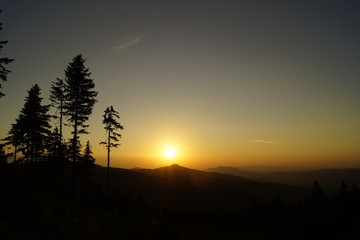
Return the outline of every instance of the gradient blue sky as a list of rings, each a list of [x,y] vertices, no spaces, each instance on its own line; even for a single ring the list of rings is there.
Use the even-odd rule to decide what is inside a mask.
[[[83,144],[89,139],[93,147],[99,164],[103,164],[106,156],[104,147],[97,145],[105,136],[101,123],[103,110],[111,104],[121,113],[121,122],[125,127],[122,146],[114,151],[112,165],[119,167],[155,167],[171,163],[162,156],[163,149],[170,144],[177,149],[178,155],[172,161],[189,167],[200,168],[222,165],[242,166],[259,165],[300,168],[315,167],[360,167],[360,3],[356,1],[189,1],[126,1],[104,0],[45,1],[3,0],[1,6],[0,20],[4,25],[0,40],[10,40],[0,54],[16,59],[9,67],[12,72],[2,89],[7,95],[0,100],[0,138],[5,137],[23,105],[27,90],[37,82],[47,103],[49,87],[57,77],[63,77],[66,66],[76,54],[83,53],[99,93],[97,103],[89,123],[91,135],[82,137]]]

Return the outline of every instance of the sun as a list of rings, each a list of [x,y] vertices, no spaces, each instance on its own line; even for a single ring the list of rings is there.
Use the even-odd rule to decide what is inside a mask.
[[[172,159],[176,157],[176,149],[174,147],[170,146],[166,147],[164,150],[164,154],[163,154],[165,158],[170,159]]]

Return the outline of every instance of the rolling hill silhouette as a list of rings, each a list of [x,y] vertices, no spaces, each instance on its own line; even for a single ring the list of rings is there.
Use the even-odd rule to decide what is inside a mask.
[[[354,184],[358,186],[360,185],[360,169],[326,169],[310,171],[282,171],[266,172],[248,171],[233,167],[229,167],[221,166],[222,167],[210,168],[206,171],[233,175],[250,179],[255,181],[264,182],[268,182],[282,184],[286,184],[294,186],[305,186],[309,187],[313,184],[314,180],[318,181],[324,189],[324,190],[334,192],[338,190],[342,181],[346,182],[350,187]]]
[[[278,184],[257,182],[246,178],[230,175],[218,173],[201,171],[187,168],[175,164],[170,166],[153,169],[147,169],[129,170],[116,168],[112,168],[110,177],[111,181],[111,190],[114,192],[130,192],[136,195],[141,194],[146,200],[151,205],[159,207],[166,206],[170,207],[191,208],[232,209],[239,207],[241,205],[247,205],[252,204],[255,198],[257,202],[266,203],[271,202],[278,193],[284,200],[297,199],[302,199],[309,191],[308,189]],[[106,168],[97,166],[95,171],[96,175],[96,181],[104,185]]]
[[[323,191],[280,184],[259,182],[242,177],[213,172],[206,172],[175,165],[153,169],[130,169],[110,168],[111,195],[105,194],[107,168],[100,166],[92,168],[74,167],[70,165],[60,167],[52,162],[40,162],[11,169],[0,176],[0,211],[4,217],[0,221],[0,228],[6,239],[129,239],[307,239],[316,232],[316,239],[342,239],[342,235],[358,237],[360,189],[345,190],[326,196]]]

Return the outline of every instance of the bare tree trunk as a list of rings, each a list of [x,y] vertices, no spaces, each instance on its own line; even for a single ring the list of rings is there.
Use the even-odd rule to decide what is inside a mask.
[[[77,159],[76,149],[77,143],[77,133],[78,123],[77,119],[78,115],[77,114],[77,109],[76,107],[75,113],[74,130],[74,135],[72,145],[72,166],[71,183],[71,197],[73,197],[73,194],[75,182],[75,163]]]
[[[78,126],[77,117],[75,117],[74,130],[73,144],[72,148],[73,147],[72,151],[73,149],[72,156],[73,164],[75,164],[75,162],[77,159],[76,149],[77,145],[77,130]]]
[[[63,118],[63,100],[61,100],[60,105],[60,126],[59,130],[60,140],[60,144],[62,141],[62,132],[63,122],[62,124]]]
[[[64,159],[63,154],[62,139],[62,135],[63,119],[63,101],[61,98],[60,107],[60,122],[59,135],[59,139],[57,153],[58,157],[57,155],[58,160],[57,158],[58,162],[59,160],[63,160]]]
[[[107,198],[109,198],[109,182],[110,166],[110,130],[108,133],[108,141],[107,146],[108,154],[107,169]]]

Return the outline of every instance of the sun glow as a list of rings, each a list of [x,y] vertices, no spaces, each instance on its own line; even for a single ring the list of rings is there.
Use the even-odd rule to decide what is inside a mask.
[[[173,147],[169,146],[165,148],[164,153],[165,154],[163,154],[165,158],[170,159],[172,159],[176,157],[176,149]]]

